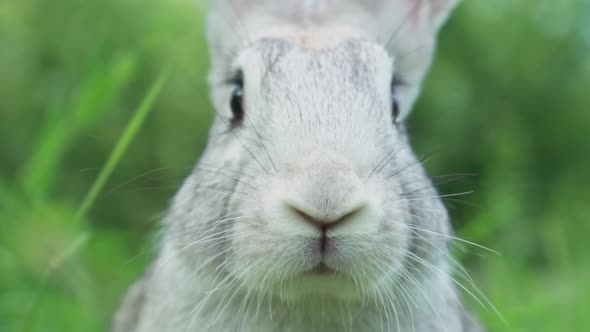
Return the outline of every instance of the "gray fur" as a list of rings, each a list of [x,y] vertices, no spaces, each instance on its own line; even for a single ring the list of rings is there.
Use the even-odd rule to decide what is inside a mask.
[[[219,116],[212,126],[207,150],[174,199],[164,223],[164,232],[158,256],[144,277],[131,288],[115,319],[114,332],[246,331],[366,331],[471,332],[482,331],[463,307],[452,279],[447,245],[451,231],[446,210],[410,147],[401,121],[409,111],[431,59],[435,34],[456,1],[431,0],[415,6],[417,0],[315,1],[221,0],[213,4],[209,18],[209,35],[212,57],[211,86],[214,105]],[[318,250],[318,231],[292,213],[290,206],[313,214],[321,223],[340,218],[344,212],[355,211],[353,216],[327,232],[331,251],[323,255]],[[231,128],[229,102],[233,86],[225,82],[229,73],[236,69],[243,71],[245,119],[241,126]],[[391,114],[390,81],[393,72],[405,81],[400,87],[402,114],[395,124]],[[332,276],[309,275],[305,273],[321,261],[339,273]],[[410,58],[401,55],[419,45],[427,45]],[[400,35],[383,39],[384,30],[392,33],[397,25]]]

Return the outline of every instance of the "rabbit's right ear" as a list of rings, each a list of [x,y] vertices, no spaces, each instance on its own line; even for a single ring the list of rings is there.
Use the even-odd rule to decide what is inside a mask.
[[[210,0],[207,18],[207,31],[212,69],[212,73],[226,70],[231,65],[230,61],[237,51],[260,37],[271,35],[272,31],[288,24],[289,16],[284,14],[289,12],[299,0]]]

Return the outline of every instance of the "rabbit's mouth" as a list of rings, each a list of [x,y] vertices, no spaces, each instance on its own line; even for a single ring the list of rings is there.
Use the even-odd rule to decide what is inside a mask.
[[[305,275],[326,276],[332,276],[338,273],[337,271],[331,268],[323,262],[321,262],[310,269],[305,271],[304,272]]]

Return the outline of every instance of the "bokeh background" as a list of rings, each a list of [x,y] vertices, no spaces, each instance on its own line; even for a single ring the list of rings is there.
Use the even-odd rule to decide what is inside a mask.
[[[124,289],[139,275],[154,251],[158,221],[173,194],[203,149],[212,116],[205,81],[208,58],[204,37],[203,9],[190,0],[1,0],[0,5],[0,331],[105,331]],[[441,46],[423,94],[408,124],[418,155],[431,157],[426,165],[432,175],[469,174],[439,185],[442,194],[474,190],[473,194],[447,201],[458,235],[498,251],[500,255],[457,245],[455,251],[480,287],[510,325],[472,299],[467,301],[493,331],[590,331],[590,102],[590,5],[588,1],[564,0],[559,1],[465,0],[441,35]],[[118,142],[121,146],[118,164],[98,182],[104,185],[95,197],[88,194]],[[137,134],[127,127],[133,118],[138,125],[142,111],[151,110]],[[152,89],[166,67],[169,75],[161,90]]]

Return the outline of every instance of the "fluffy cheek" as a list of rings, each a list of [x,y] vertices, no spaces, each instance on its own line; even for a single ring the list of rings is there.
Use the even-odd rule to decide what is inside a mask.
[[[234,261],[231,265],[232,272],[249,285],[255,288],[262,288],[278,282],[303,269],[306,264],[306,255],[305,248],[309,246],[305,238],[291,236],[271,227],[259,214],[255,213],[233,225],[235,235],[232,242]]]
[[[403,268],[405,261],[405,257],[410,244],[410,236],[406,224],[400,221],[383,227],[379,232],[366,236],[337,239],[335,242],[336,255],[332,258],[335,264],[339,264],[340,268],[356,280],[360,281],[367,286],[376,288],[385,283],[389,283],[399,275]]]
[[[408,205],[399,192],[389,192],[381,192],[382,199],[380,203],[382,214],[379,219],[371,221],[375,224],[373,233],[357,237],[353,236],[338,239],[336,252],[343,257],[342,261],[347,263],[346,270],[352,275],[367,283],[370,287],[378,287],[383,284],[392,282],[403,271],[407,254],[412,242],[412,234],[410,228],[411,218]]]
[[[404,268],[406,256],[410,246],[411,241],[410,234],[407,224],[403,219],[398,219],[400,220],[395,222],[387,221],[393,224],[385,227],[380,240],[380,248],[376,248],[376,255],[378,258],[378,263],[382,268],[382,277],[377,282],[381,282],[385,283],[390,281],[400,275]]]

